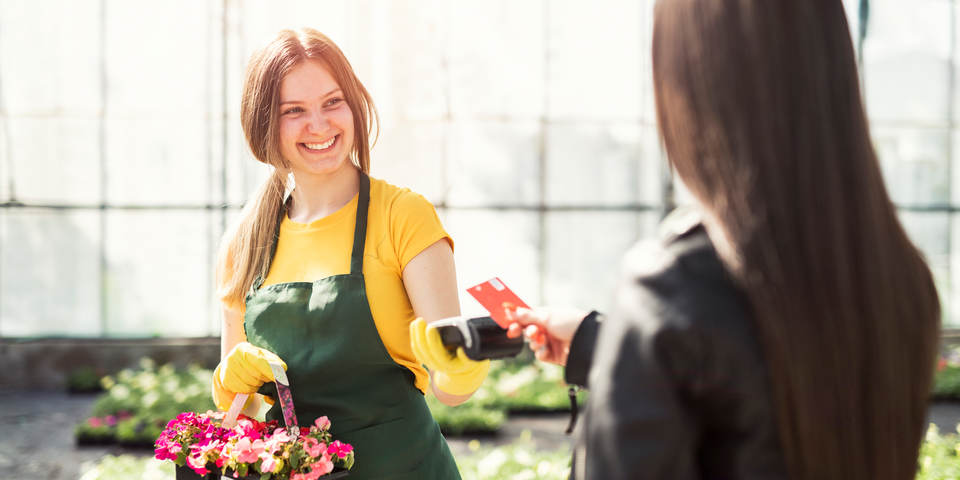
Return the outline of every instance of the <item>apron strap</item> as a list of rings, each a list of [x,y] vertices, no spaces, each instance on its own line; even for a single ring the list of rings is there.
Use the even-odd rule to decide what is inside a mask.
[[[355,226],[355,230],[351,260],[351,275],[362,275],[363,256],[364,254],[369,198],[370,180],[366,173],[360,171],[360,187],[359,192]]]

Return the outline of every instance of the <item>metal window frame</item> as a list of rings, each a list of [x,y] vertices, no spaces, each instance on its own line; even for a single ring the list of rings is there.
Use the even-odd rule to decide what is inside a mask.
[[[10,197],[0,202],[0,211],[8,212],[23,208],[58,211],[99,210],[99,281],[100,335],[110,337],[110,329],[106,280],[108,267],[106,249],[107,211],[184,211],[207,212],[209,225],[207,243],[219,237],[226,228],[226,219],[229,212],[239,210],[243,205],[228,204],[228,184],[227,171],[229,146],[228,121],[230,117],[227,94],[230,76],[228,59],[231,52],[230,12],[240,12],[244,5],[226,0],[219,1],[219,32],[215,32],[217,0],[209,1],[208,25],[212,34],[219,33],[221,42],[219,54],[220,66],[220,85],[219,112],[214,112],[208,102],[206,168],[211,181],[215,183],[206,203],[169,204],[159,205],[108,202],[107,148],[106,123],[108,104],[106,46],[107,0],[99,0],[100,35],[100,111],[98,117],[98,131],[100,182],[100,203],[24,202],[18,199],[13,171],[13,151],[7,112],[0,87],[0,134],[7,139],[4,151],[8,164]],[[672,172],[659,145],[659,154],[661,195],[659,204],[637,202],[608,205],[595,204],[579,205],[550,204],[546,197],[546,174],[549,164],[547,149],[547,131],[551,124],[569,121],[550,117],[547,89],[544,89],[542,112],[537,121],[540,130],[537,145],[540,190],[538,202],[534,205],[502,204],[487,204],[470,206],[450,204],[444,196],[435,206],[442,211],[523,211],[537,213],[538,245],[538,286],[540,298],[544,298],[546,265],[548,252],[547,215],[554,212],[656,212],[664,215],[676,205]],[[950,203],[942,204],[898,204],[899,211],[948,214],[947,247],[951,250],[953,215],[960,210],[960,205],[952,205],[952,191]],[[444,142],[455,119],[451,107],[450,62],[446,50],[442,59],[445,78],[444,96],[446,109],[442,119]],[[860,19],[859,35],[855,43],[858,61],[863,72],[863,44],[867,37],[869,14],[869,0],[860,0],[858,11]],[[550,50],[550,2],[546,0],[543,4],[544,65],[543,78],[544,85],[549,85]],[[948,132],[953,130],[955,64],[951,63],[949,73]],[[955,58],[956,16],[951,14],[951,58]],[[947,151],[948,174],[952,172],[953,150],[951,142]],[[509,116],[499,116],[487,120],[506,123],[520,120]],[[636,123],[638,129],[650,128],[642,118],[619,123]],[[447,148],[442,148],[442,169],[446,169],[449,158]],[[207,89],[213,82],[212,65],[206,72]],[[219,140],[221,150],[219,158],[215,158],[212,145]],[[960,336],[960,329],[945,329],[945,335]],[[211,247],[207,252],[207,262],[212,264],[215,251]],[[219,161],[220,178],[214,179],[214,164]],[[216,59],[212,47],[208,51],[211,66]],[[212,295],[208,295],[208,311],[214,311]],[[444,170],[440,175],[445,188],[448,178]],[[219,132],[215,132],[215,120],[221,121]],[[219,232],[213,229],[219,215]],[[955,2],[951,0],[951,11],[955,13]],[[649,11],[641,9],[641,15],[650,15]],[[241,31],[238,42],[243,43],[244,39]],[[3,299],[0,283],[0,305]],[[209,336],[216,336],[217,332],[211,331]],[[0,244],[0,251],[7,246]]]

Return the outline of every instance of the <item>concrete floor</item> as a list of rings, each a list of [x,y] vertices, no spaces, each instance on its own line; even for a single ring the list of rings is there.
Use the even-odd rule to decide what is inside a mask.
[[[74,480],[79,479],[81,463],[99,458],[108,453],[118,454],[127,452],[117,447],[104,447],[88,448],[75,446],[72,427],[89,416],[94,396],[72,396],[64,393],[46,392],[1,392],[0,397],[0,467],[0,480],[31,480],[35,479]]]
[[[76,447],[73,438],[73,426],[88,416],[95,396],[86,395],[72,395],[56,392],[6,392],[0,392],[0,480],[77,480],[80,475],[80,467],[83,462],[96,460],[107,454],[131,453],[148,456],[152,455],[151,451],[126,449],[114,446]],[[537,448],[569,448],[570,438],[563,434],[568,419],[567,415],[536,415],[530,416],[511,417],[501,432],[494,436],[464,437],[452,438],[448,440],[455,455],[468,452],[467,444],[476,438],[485,446],[511,443],[525,430],[529,430]],[[942,432],[955,432],[960,419],[960,403],[936,403],[931,406],[930,420],[938,425]]]

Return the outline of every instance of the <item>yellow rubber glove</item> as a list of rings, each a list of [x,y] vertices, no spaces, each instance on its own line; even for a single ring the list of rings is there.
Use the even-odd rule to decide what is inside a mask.
[[[452,354],[443,346],[439,332],[435,327],[429,326],[421,317],[410,324],[411,347],[418,361],[426,366],[431,374],[435,387],[444,392],[454,395],[465,395],[470,394],[478,388],[485,378],[490,368],[490,360],[476,361],[472,360],[467,357],[462,347],[458,348],[456,355]]]
[[[278,363],[286,370],[287,366],[276,354],[261,348],[254,346],[247,342],[241,342],[236,345],[221,361],[213,373],[212,392],[215,405],[222,410],[227,410],[237,393],[254,394],[262,384],[276,380],[269,363]]]

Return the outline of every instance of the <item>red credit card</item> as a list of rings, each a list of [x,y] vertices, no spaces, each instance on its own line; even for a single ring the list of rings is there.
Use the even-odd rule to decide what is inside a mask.
[[[491,318],[504,329],[508,328],[509,324],[506,319],[506,312],[514,310],[519,307],[528,308],[530,307],[524,302],[499,279],[496,277],[485,282],[468,288],[467,292],[471,294],[490,314]]]

